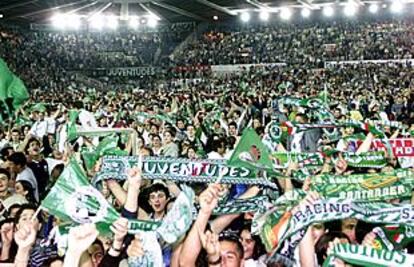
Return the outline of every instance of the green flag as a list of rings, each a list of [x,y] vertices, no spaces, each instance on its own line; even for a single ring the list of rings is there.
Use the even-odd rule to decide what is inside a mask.
[[[252,128],[248,128],[244,131],[240,140],[231,157],[228,161],[228,165],[233,166],[244,167],[249,169],[258,170],[264,170],[273,172],[272,158],[266,146],[262,142],[258,134]]]
[[[67,125],[67,137],[69,141],[71,141],[76,140],[78,136],[77,132],[76,121],[78,117],[80,112],[77,110],[73,110],[75,109],[71,110],[70,110],[68,114],[69,118],[69,122]]]
[[[110,233],[110,225],[120,217],[120,214],[110,205],[99,191],[89,184],[86,175],[75,160],[71,159],[69,164],[65,169],[45,199],[42,201],[41,206],[51,214],[59,218],[64,222],[73,222],[77,224],[95,223],[100,233],[105,234]],[[154,230],[159,227],[159,223],[134,220],[130,220],[128,226],[129,232],[133,232],[137,230]]]
[[[0,60],[0,101],[3,105],[3,110],[7,110],[9,116],[15,110],[19,108],[29,97],[29,95],[25,86],[21,79],[19,78],[10,71],[7,65],[1,57]]]
[[[83,150],[82,153],[81,152],[87,170],[91,170],[95,165],[96,163],[102,156],[107,155],[116,155],[125,156],[128,154],[127,151],[124,151],[119,148],[118,147],[119,136],[107,136],[100,142],[96,148],[92,148],[91,150]]]

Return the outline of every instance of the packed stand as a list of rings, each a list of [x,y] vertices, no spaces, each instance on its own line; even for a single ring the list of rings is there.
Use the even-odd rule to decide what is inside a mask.
[[[195,65],[252,64],[285,62],[289,64],[307,64],[311,66],[319,66],[327,61],[364,60],[389,59],[413,59],[413,40],[412,21],[365,22],[354,21],[346,21],[299,23],[279,24],[267,26],[262,25],[241,27],[214,28],[210,31],[206,32],[196,40],[188,44],[174,62],[179,65]]]

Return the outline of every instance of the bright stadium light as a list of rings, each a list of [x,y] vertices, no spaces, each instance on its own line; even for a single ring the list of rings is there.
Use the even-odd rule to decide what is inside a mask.
[[[306,18],[310,17],[311,13],[311,10],[307,8],[303,8],[301,11],[301,13],[302,17]]]
[[[248,22],[250,19],[250,14],[246,12],[242,12],[244,13],[241,13],[240,17],[243,22]]]
[[[349,2],[349,3],[345,5],[344,10],[344,14],[349,17],[354,16],[357,12],[357,7],[353,2]]]
[[[75,14],[71,14],[66,16],[68,24],[68,28],[77,29],[78,29],[81,27],[82,21],[81,23],[81,18],[80,16]]]
[[[259,15],[259,16],[262,21],[266,21],[268,20],[270,16],[268,11],[264,10],[262,10]]]
[[[104,20],[103,16],[99,15],[94,15],[96,16],[91,17],[90,22],[90,26],[95,29],[100,30],[103,28],[104,24]]]
[[[217,21],[218,20],[218,16],[216,15],[214,15],[213,18],[213,20]]]
[[[403,3],[401,2],[402,1],[397,0],[393,1],[390,7],[391,11],[391,12],[396,13],[401,13],[404,7],[403,8]]]
[[[378,5],[374,3],[370,5],[369,8],[369,12],[373,14],[377,13],[379,9]]]
[[[147,23],[149,27],[154,28],[157,26],[158,22],[158,20],[154,17],[150,16],[147,22]]]
[[[138,17],[132,16],[130,17],[129,18],[128,23],[129,27],[133,29],[137,29],[139,26],[139,21]]]
[[[280,13],[280,15],[281,19],[285,20],[289,20],[291,18],[292,14],[291,10],[290,9],[285,7],[286,8],[281,8]]]
[[[111,29],[116,29],[118,27],[119,23],[119,21],[117,17],[113,15],[110,15],[106,17],[106,26]]]
[[[56,14],[51,18],[52,24],[53,26],[59,29],[64,29],[66,26],[68,21],[67,20],[66,16],[63,14]]]
[[[332,17],[334,14],[334,10],[332,6],[325,6],[323,9],[323,14],[327,17]]]

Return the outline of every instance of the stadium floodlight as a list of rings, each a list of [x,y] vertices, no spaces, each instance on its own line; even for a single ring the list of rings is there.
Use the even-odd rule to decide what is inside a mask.
[[[213,18],[213,20],[217,21],[218,20],[218,16],[214,15]]]
[[[81,17],[78,15],[76,14],[66,15],[67,22],[68,24],[67,23],[68,28],[77,29],[79,29],[80,28],[82,23],[81,21]]]
[[[369,8],[369,12],[373,14],[377,13],[379,9],[378,5],[374,3],[370,5]]]
[[[266,10],[262,10],[261,12],[260,10],[259,18],[263,21],[268,21],[268,20],[270,16],[268,11]]]
[[[302,17],[306,18],[310,17],[311,13],[311,10],[307,8],[303,8],[301,11],[301,13]]]
[[[390,5],[391,12],[396,13],[400,13],[402,12],[404,7],[403,8],[403,4],[402,2],[398,0],[394,0],[391,5],[391,7]]]
[[[108,15],[106,18],[106,26],[111,29],[116,29],[118,27],[119,23],[119,22],[118,18],[114,15]]]
[[[292,11],[289,8],[285,7],[283,8],[281,8],[280,11],[280,15],[281,19],[285,20],[289,20],[290,19],[292,15]]]
[[[324,16],[328,17],[332,17],[334,14],[334,10],[332,6],[326,6],[323,8],[323,12]]]
[[[51,17],[52,25],[55,27],[59,29],[64,29],[67,25],[67,21],[68,23],[66,16],[63,14],[58,14],[60,13],[53,15],[52,19]]]
[[[157,18],[153,17],[155,16],[150,16],[148,19],[147,24],[149,27],[154,28],[157,26],[158,22]]]
[[[356,4],[350,1],[350,2],[345,5],[344,8],[344,14],[349,17],[354,16],[357,12],[357,8]]]
[[[128,22],[129,27],[133,29],[137,29],[139,26],[139,21],[138,17],[134,16],[130,16]]]
[[[244,13],[241,13],[240,17],[243,22],[248,22],[250,19],[250,14],[246,12],[242,12]]]
[[[90,26],[95,29],[100,30],[103,28],[104,24],[104,20],[103,16],[102,16],[98,14],[99,15],[95,15],[90,18]]]

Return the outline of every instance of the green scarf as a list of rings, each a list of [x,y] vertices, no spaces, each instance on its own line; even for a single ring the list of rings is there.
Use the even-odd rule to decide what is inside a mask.
[[[408,244],[412,243],[414,240],[414,227],[405,225],[387,225],[385,226],[377,227],[372,230],[376,234],[375,243],[375,248],[379,249],[396,250],[402,250],[406,248]]]
[[[278,168],[287,168],[290,162],[296,163],[300,165],[298,167],[321,166],[324,164],[324,157],[323,153],[318,152],[316,153],[308,153],[286,152],[276,152],[271,154],[271,156],[273,159],[274,164]]]
[[[331,252],[331,253],[325,261],[322,267],[332,267],[336,266],[334,263],[334,258],[337,258],[347,263],[360,266],[371,267],[382,267],[397,266],[406,267],[414,265],[414,256],[397,251],[392,251],[381,249],[375,249],[371,247],[349,244],[336,244]]]
[[[393,223],[404,224],[414,226],[414,207],[410,205],[401,205],[375,202],[369,203],[353,202],[349,200],[343,200],[332,198],[327,199],[321,199],[312,204],[305,204],[299,207],[297,211],[293,214],[289,211],[281,215],[278,211],[268,215],[263,219],[265,223],[261,223],[261,227],[260,236],[268,252],[272,251],[277,251],[285,240],[301,230],[316,222],[325,222],[335,220],[339,220],[347,218],[352,218],[373,223]]]
[[[367,152],[358,154],[350,152],[346,152],[342,153],[343,157],[343,158],[347,163],[349,167],[360,168],[382,168],[386,166],[387,164],[387,160],[385,157],[385,153],[381,151],[376,151],[372,152]]]
[[[135,116],[138,122],[143,123],[147,119],[154,119],[171,124],[171,125],[175,125],[175,121],[170,118],[171,117],[167,115],[157,114],[150,114],[146,112],[139,112],[135,114]]]
[[[345,176],[338,176],[325,174],[315,177],[311,184],[311,190],[318,192],[321,196],[325,197],[345,199],[349,199],[357,201],[381,201],[393,199],[398,199],[411,196],[412,188],[414,185],[414,174],[411,170],[401,169],[388,173],[360,174]]]
[[[216,181],[222,175],[220,182],[226,184],[238,184],[259,185],[268,186],[272,188],[277,188],[275,184],[263,177],[256,177],[255,172],[246,168],[228,166],[225,160],[192,160],[181,158],[145,157],[143,159],[142,178],[152,180],[161,179],[165,179],[173,181],[192,182],[208,183]],[[95,185],[101,181],[106,179],[127,180],[126,169],[136,165],[138,162],[138,157],[134,156],[130,157],[120,156],[104,156],[101,170],[93,180],[92,183]]]
[[[258,196],[253,198],[245,199],[237,199],[230,201],[227,202],[217,206],[213,211],[213,215],[234,214],[238,214],[250,212],[255,212],[266,205],[269,206],[270,204],[269,200],[267,196]]]

